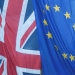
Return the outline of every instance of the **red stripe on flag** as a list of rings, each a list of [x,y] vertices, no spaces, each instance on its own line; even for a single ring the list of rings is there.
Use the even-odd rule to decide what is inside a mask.
[[[5,57],[6,57],[5,49],[6,49],[5,43],[4,43],[0,41],[0,55],[1,55]]]
[[[40,69],[40,63],[42,63],[40,62],[40,55],[23,54],[23,53],[21,53],[11,50],[11,47],[8,46],[5,46],[3,45],[4,47],[1,48],[0,46],[0,49],[2,49],[2,51],[0,50],[0,54],[3,54],[4,55],[5,54],[7,56],[7,62],[9,66],[7,67],[15,70],[16,66],[19,66],[24,68],[31,68],[31,69]],[[2,49],[2,48],[5,48],[5,49]],[[9,47],[8,49],[7,47]],[[9,67],[12,66],[12,67]],[[4,51],[4,50],[6,50]],[[10,50],[10,51],[9,51]],[[11,71],[12,71],[12,70]]]
[[[28,36],[32,31],[35,27],[36,26],[36,22],[34,21],[31,25],[23,36],[21,40],[21,42],[20,47],[21,47],[27,38]]]
[[[21,54],[19,53],[17,54],[17,58],[18,60],[17,60],[19,63],[18,63],[19,66],[24,68],[30,68],[30,69],[40,69],[40,56],[39,55]],[[19,59],[21,59],[19,60]],[[25,61],[24,61],[25,60]]]
[[[7,55],[7,61],[9,62],[7,62],[9,66],[8,67],[15,70],[16,66],[22,67],[25,68],[35,69],[39,69],[40,71],[40,62],[41,64],[40,59],[40,55],[38,55],[26,54],[20,53],[16,51],[11,50],[10,46],[9,49],[11,51],[8,51],[7,47],[8,47],[7,45],[5,52]],[[13,67],[10,67],[11,66]],[[12,70],[11,69],[11,71],[12,71]]]
[[[12,51],[15,51],[15,52],[16,54],[16,50],[15,50],[16,46],[16,39],[18,27],[20,18],[20,16],[22,8],[23,0],[9,0],[8,7],[6,15],[6,17],[5,22],[6,20],[5,25],[5,40],[4,40],[7,48],[5,50],[7,51],[5,51],[7,55],[7,66],[8,74],[6,75],[17,75],[16,70],[16,68],[15,63],[14,65],[17,55],[15,57],[11,55],[11,51],[13,55],[15,54],[13,54],[14,52]],[[10,53],[10,57],[9,55]],[[8,55],[8,53],[9,53],[9,54]],[[9,56],[9,57],[8,58],[8,56]],[[13,59],[14,59],[14,60],[13,61]],[[16,64],[17,66],[17,63]]]
[[[8,41],[11,47],[11,49],[14,49],[15,51],[16,46],[15,48],[16,44],[16,39],[18,27],[21,13],[22,8],[23,0],[9,0],[8,9],[7,10],[6,19],[5,32],[5,39],[6,45]],[[6,43],[7,38],[8,40]],[[11,39],[12,39],[12,40],[11,41]]]

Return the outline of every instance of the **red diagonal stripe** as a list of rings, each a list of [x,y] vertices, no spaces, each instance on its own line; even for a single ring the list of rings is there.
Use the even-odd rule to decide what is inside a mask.
[[[28,36],[32,31],[35,27],[36,26],[36,22],[34,21],[25,33],[22,38],[21,41],[20,48],[22,46],[24,42],[27,38]]]

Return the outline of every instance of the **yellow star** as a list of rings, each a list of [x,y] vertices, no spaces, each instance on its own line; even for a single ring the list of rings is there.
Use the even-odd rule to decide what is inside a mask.
[[[66,11],[66,14],[63,15],[67,18],[65,19],[70,18],[70,14]]]
[[[52,36],[52,35],[49,31],[48,34],[46,34],[48,37],[48,39],[53,37]]]
[[[58,49],[58,48],[55,44],[54,46],[57,51]]]
[[[57,6],[53,7],[55,10],[55,12],[60,11],[59,9],[60,7],[56,5]]]
[[[65,60],[67,58],[67,54],[65,53],[62,54],[62,55],[64,58]]]
[[[73,26],[73,27],[75,31],[75,22]]]
[[[72,53],[69,58],[72,60],[70,61],[73,61],[75,56],[72,56]]]
[[[43,25],[48,25],[47,21],[44,19],[43,23],[45,24]]]
[[[46,10],[50,11],[50,5],[49,7],[46,3],[45,9],[46,7]]]

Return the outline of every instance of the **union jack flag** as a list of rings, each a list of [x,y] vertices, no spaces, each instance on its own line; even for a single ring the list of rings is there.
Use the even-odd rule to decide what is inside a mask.
[[[0,75],[40,75],[40,53],[38,47],[37,35],[36,26],[35,18],[33,9],[32,0],[0,0]]]

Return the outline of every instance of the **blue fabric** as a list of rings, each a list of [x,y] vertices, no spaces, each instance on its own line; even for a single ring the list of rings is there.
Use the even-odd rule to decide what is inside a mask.
[[[35,74],[27,73],[23,73],[23,75],[38,75],[40,74]]]
[[[28,40],[26,44],[24,45],[23,49],[34,50],[39,51],[38,44],[37,34],[36,30],[35,30]],[[30,42],[31,42],[31,43],[30,44]],[[34,45],[35,45],[35,46],[34,47]]]
[[[3,8],[4,0],[0,0],[0,9],[2,13]]]
[[[73,27],[73,26],[75,22],[75,0],[33,0],[34,7],[36,19],[36,21],[38,32],[38,37],[40,49],[41,54],[42,68],[42,74],[45,75],[75,75],[75,31]],[[54,11],[56,10],[52,7],[56,7],[54,6],[56,5],[60,7],[59,11]],[[48,36],[46,35],[49,31],[52,35],[52,38],[48,38]],[[43,24],[44,19],[46,20],[48,24],[46,27],[44,23]],[[67,11],[69,15],[70,13],[69,17],[66,18],[65,14],[66,14]],[[50,6],[48,11],[45,7],[46,5],[46,3],[49,7]],[[63,54],[66,54],[66,58],[64,58]],[[57,50],[56,51],[56,46],[59,49]],[[72,55],[72,59],[71,57]]]
[[[33,11],[33,9],[32,0],[28,0],[27,9],[26,10],[24,22],[29,18]]]
[[[0,64],[1,62],[3,60],[0,60]]]

